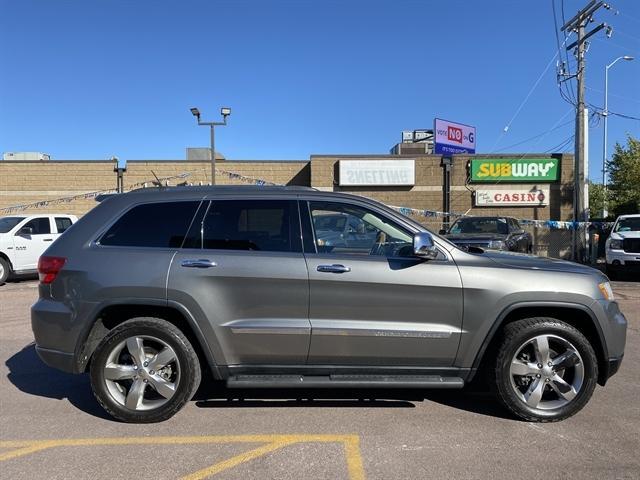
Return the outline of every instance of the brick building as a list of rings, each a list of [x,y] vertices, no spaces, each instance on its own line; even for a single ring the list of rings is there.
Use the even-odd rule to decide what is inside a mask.
[[[437,155],[312,155],[308,161],[218,161],[217,184],[240,184],[236,175],[282,184],[311,186],[322,190],[347,192],[367,196],[391,205],[438,211],[444,210],[442,157]],[[573,173],[573,156],[564,154],[512,155],[453,155],[450,179],[450,211],[475,215],[502,215],[528,219],[570,221],[572,217]],[[113,161],[0,161],[0,215],[6,215],[2,208],[72,196],[89,192],[115,188],[116,180]],[[211,182],[209,161],[166,160],[162,161],[128,161],[124,181],[125,190],[145,182],[151,187],[154,177],[163,178],[187,174],[183,179],[169,180],[171,186],[179,183],[204,184]],[[369,162],[410,160],[415,175],[407,185],[344,185],[339,176],[340,160]],[[554,180],[542,183],[496,179],[479,183],[473,180],[470,164],[472,160],[479,162],[484,160],[496,162],[502,160],[506,163],[518,163],[533,159],[555,162],[557,172]],[[533,190],[541,187],[547,197],[543,205],[510,205],[480,206],[477,196],[478,192],[508,192]],[[570,232],[537,228],[533,230],[536,252],[558,257],[565,257],[570,251]],[[82,215],[95,205],[95,199],[90,198],[29,208],[24,211],[55,211]],[[437,231],[442,226],[442,218],[415,218]]]

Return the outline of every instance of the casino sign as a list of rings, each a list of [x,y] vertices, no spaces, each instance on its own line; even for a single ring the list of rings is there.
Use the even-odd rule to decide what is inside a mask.
[[[494,206],[544,206],[548,205],[549,199],[549,186],[539,187],[534,188],[520,187],[505,189],[480,189],[475,191],[475,206],[487,207]]]

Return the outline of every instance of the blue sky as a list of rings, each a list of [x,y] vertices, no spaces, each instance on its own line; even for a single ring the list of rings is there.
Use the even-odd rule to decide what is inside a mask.
[[[208,146],[208,130],[196,126],[188,107],[198,106],[206,119],[217,116],[221,105],[234,109],[228,126],[217,130],[217,149],[231,159],[306,159],[313,153],[384,153],[399,140],[402,129],[431,128],[435,116],[477,126],[478,153],[497,151],[562,124],[558,129],[508,150],[522,153],[546,151],[572,136],[571,106],[560,98],[553,63],[505,133],[501,133],[557,50],[551,0],[511,1],[244,0],[222,1],[113,0],[109,1],[0,0],[0,151],[45,151],[57,159],[105,159],[114,154],[123,159],[181,159],[186,146]],[[612,38],[596,35],[587,56],[587,101],[600,107],[603,103],[604,65],[623,54],[636,55],[637,61],[619,63],[609,71],[609,110],[640,118],[640,1],[618,0],[614,6],[621,14],[601,10],[596,18],[615,26]],[[611,146],[629,133],[640,138],[640,122],[610,116],[609,135]],[[601,162],[602,123],[590,130],[591,173],[595,179]],[[586,2],[581,0],[563,0],[567,19]],[[556,0],[558,15],[562,1]]]

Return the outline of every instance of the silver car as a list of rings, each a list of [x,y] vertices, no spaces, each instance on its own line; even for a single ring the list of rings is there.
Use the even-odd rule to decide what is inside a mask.
[[[493,386],[499,399],[513,414],[530,421],[557,421],[573,415],[589,401],[597,382],[602,385],[618,370],[625,350],[626,320],[619,310],[606,276],[596,270],[573,263],[505,252],[465,251],[384,205],[361,197],[297,187],[176,187],[140,190],[106,198],[49,247],[39,261],[40,299],[32,306],[32,325],[39,356],[49,365],[69,372],[90,374],[92,388],[99,403],[113,416],[126,422],[157,422],[171,417],[192,398],[204,372],[232,388],[462,388],[473,380]],[[318,234],[318,219],[328,215],[353,216],[363,223],[371,244],[327,249]]]

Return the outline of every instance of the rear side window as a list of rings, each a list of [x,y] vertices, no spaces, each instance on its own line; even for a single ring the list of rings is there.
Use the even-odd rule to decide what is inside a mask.
[[[36,218],[31,220],[24,225],[23,228],[27,227],[32,229],[32,235],[45,234],[50,234],[51,232],[50,221],[48,217],[42,217],[40,218]]]
[[[285,200],[213,200],[201,224],[192,226],[192,233],[184,247],[211,249],[260,251],[267,252],[301,252],[300,230],[298,224],[297,202]]]
[[[56,217],[55,220],[56,225],[58,233],[62,233],[69,228],[72,224],[71,219],[64,217]]]
[[[100,245],[117,246],[126,246],[168,248],[181,248],[187,231],[200,202],[164,202],[139,205],[126,212],[103,236],[99,241]]]

